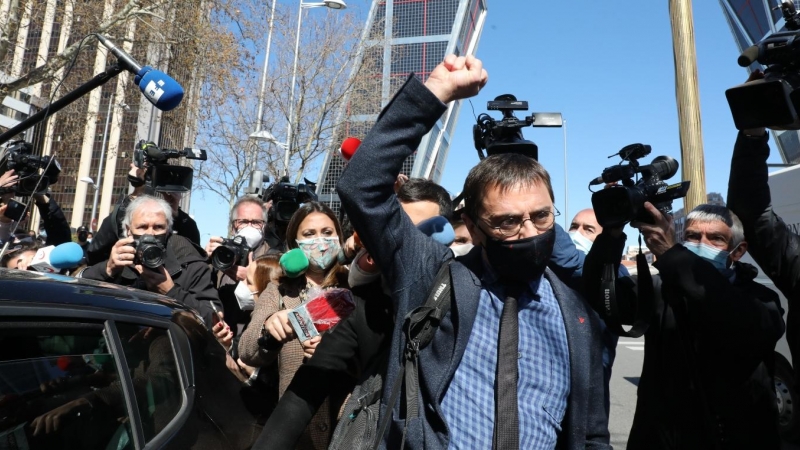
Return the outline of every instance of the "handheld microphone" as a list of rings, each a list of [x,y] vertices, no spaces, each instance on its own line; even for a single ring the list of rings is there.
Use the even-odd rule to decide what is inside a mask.
[[[52,273],[57,273],[62,269],[67,269],[74,268],[80,265],[84,256],[83,250],[78,243],[70,242],[55,246],[50,246],[39,249],[27,267],[39,272]]]
[[[308,269],[309,263],[308,259],[303,251],[299,248],[295,248],[283,254],[280,259],[279,263],[286,276],[290,278],[296,278],[303,275],[306,271]]]
[[[435,241],[440,243],[446,246],[450,246],[455,239],[455,233],[452,226],[446,218],[442,216],[435,216],[417,224],[417,228]]]
[[[104,36],[100,34],[96,34],[99,41],[104,46],[115,56],[122,67],[126,70],[135,74],[134,82],[139,88],[147,99],[155,106],[162,111],[168,111],[174,109],[181,101],[184,95],[184,90],[180,84],[163,72],[156,70],[149,66],[143,66],[136,61],[133,57],[123,50],[117,47],[109,40]]]
[[[348,161],[350,160],[357,150],[361,143],[360,139],[353,137],[348,137],[343,141],[339,150],[343,158]]]
[[[352,313],[355,309],[355,302],[352,295],[348,289],[335,288],[324,291],[313,299],[297,307],[289,312],[288,317],[298,339],[302,342],[312,338],[331,328]]]

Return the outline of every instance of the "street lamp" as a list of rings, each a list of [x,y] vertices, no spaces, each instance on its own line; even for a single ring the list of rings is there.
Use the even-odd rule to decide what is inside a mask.
[[[266,83],[268,72],[268,65],[269,61],[275,9],[277,0],[272,1],[270,16],[268,23],[268,35],[267,39],[264,63],[262,71],[261,83],[258,101],[257,121],[254,134],[262,131],[264,102],[266,91]],[[246,155],[246,166],[248,170],[255,165],[255,145],[250,146],[250,151]]]
[[[270,143],[275,145],[281,148],[287,148],[289,144],[278,141],[272,133],[266,130],[262,130],[250,134],[248,138],[258,141],[262,141]]]
[[[97,184],[93,180],[91,177],[82,177],[79,181],[83,182],[88,184],[94,188],[94,197],[92,210],[90,222],[90,230],[95,231],[92,225],[95,219],[96,215],[96,210],[98,195],[99,188]]]
[[[96,216],[95,216],[98,199],[98,190],[102,183],[102,176],[105,157],[107,139],[107,135],[111,114],[112,106],[116,106],[124,108],[126,110],[130,109],[128,105],[124,103],[114,105],[114,93],[112,93],[109,100],[101,147],[101,152],[98,169],[97,181],[96,185],[90,177],[83,177],[80,181],[92,184],[95,189],[90,226],[91,228]]]
[[[297,68],[299,52],[300,36],[300,30],[302,18],[302,10],[319,7],[326,7],[337,10],[346,8],[346,3],[342,0],[327,0],[322,2],[310,3],[305,3],[301,0],[299,4],[297,29],[296,32],[296,40],[294,56],[293,69],[290,92],[288,121],[286,145],[284,164],[285,176],[289,176],[289,162],[292,144],[292,121]]]

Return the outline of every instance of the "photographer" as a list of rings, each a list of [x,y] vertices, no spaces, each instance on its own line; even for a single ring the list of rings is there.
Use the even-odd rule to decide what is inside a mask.
[[[198,311],[208,327],[212,326],[215,313],[209,302],[217,302],[218,298],[211,279],[211,271],[206,262],[206,258],[201,249],[184,237],[171,234],[173,219],[171,207],[162,199],[143,195],[136,198],[128,206],[122,223],[125,230],[125,236],[113,245],[109,259],[89,267],[82,273],[82,277],[102,281],[138,288],[166,295]],[[148,251],[159,252],[154,248],[159,248],[161,252],[160,264],[155,267],[145,267],[143,244],[149,246]]]
[[[72,240],[70,227],[60,206],[48,194],[33,194],[32,199],[38,209],[47,237],[45,245],[58,245]],[[0,243],[3,243],[12,237],[11,232],[18,222],[10,218],[5,215],[9,205],[9,201],[14,197],[13,193],[4,194],[0,200]],[[13,170],[7,170],[0,178],[0,188],[9,188],[14,186],[18,181],[18,177]]]
[[[654,264],[660,273],[653,278],[655,310],[645,335],[644,364],[639,385],[636,411],[628,442],[628,449],[708,449],[712,448],[779,449],[777,413],[772,376],[773,350],[784,329],[778,297],[773,291],[755,282],[756,268],[739,261],[748,248],[739,218],[725,207],[717,205],[700,205],[687,215],[684,244],[676,243],[671,217],[664,215],[648,201],[644,205],[655,223],[632,222],[631,226],[640,229],[650,250],[658,258]],[[606,300],[608,290],[601,282],[604,265],[618,267],[626,238],[621,228],[607,228],[595,240],[585,260],[583,276],[586,294],[591,303],[600,309]],[[638,278],[634,276],[615,280],[615,297],[618,305],[637,304]]]
[[[122,221],[125,216],[125,212],[130,202],[139,196],[153,192],[152,188],[147,188],[145,178],[146,168],[138,168],[131,162],[127,179],[133,189],[131,193],[127,195],[116,205],[111,214],[104,219],[96,234],[89,246],[87,252],[89,265],[108,259],[113,245],[123,236],[124,232]],[[196,222],[189,215],[179,208],[179,204],[182,194],[177,192],[159,192],[155,189],[156,194],[166,200],[172,212],[172,232],[188,239],[196,244],[200,244],[200,234]]]
[[[219,293],[219,298],[222,303],[226,322],[236,335],[241,335],[241,326],[248,324],[253,306],[252,302],[237,300],[236,288],[246,280],[248,263],[266,254],[270,247],[264,239],[264,232],[267,221],[267,210],[259,198],[254,196],[243,196],[236,201],[230,212],[229,231],[231,236],[242,236],[251,250],[249,254],[248,260],[235,264],[225,271],[214,269],[213,278]],[[210,258],[223,242],[223,238],[219,236],[212,236],[204,249]]]

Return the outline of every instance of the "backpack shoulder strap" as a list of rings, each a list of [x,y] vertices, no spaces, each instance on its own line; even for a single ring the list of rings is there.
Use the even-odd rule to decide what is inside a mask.
[[[417,363],[419,351],[430,343],[441,321],[450,309],[452,296],[452,279],[451,266],[453,258],[442,264],[438,272],[434,283],[425,304],[409,312],[404,319],[404,332],[406,336],[406,346],[403,357],[404,362],[394,382],[384,415],[380,421],[373,449],[377,449],[382,440],[392,416],[393,407],[399,396],[402,383],[405,379],[406,420],[419,416],[418,392],[419,388],[418,367]],[[403,441],[400,448],[404,448],[405,434],[404,428]]]

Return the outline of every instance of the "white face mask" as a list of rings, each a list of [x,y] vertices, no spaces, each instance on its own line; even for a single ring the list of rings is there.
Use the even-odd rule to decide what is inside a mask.
[[[458,244],[460,245],[455,245],[450,247],[455,256],[461,256],[465,255],[471,251],[475,245],[471,244]]]
[[[368,284],[374,281],[380,277],[380,272],[370,273],[364,271],[359,267],[357,262],[365,252],[363,248],[356,256],[350,266],[348,277],[348,283],[351,289],[355,287]]]
[[[240,281],[237,285],[234,291],[234,294],[241,310],[246,311],[254,309],[255,301],[255,297],[259,292],[251,292],[244,281]]]
[[[577,249],[587,255],[592,246],[593,242],[586,237],[578,231],[570,231],[569,234],[571,239],[575,245]]]
[[[247,226],[237,232],[236,235],[244,237],[247,244],[251,249],[255,249],[262,241],[263,235],[261,231],[253,227]]]

